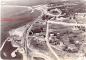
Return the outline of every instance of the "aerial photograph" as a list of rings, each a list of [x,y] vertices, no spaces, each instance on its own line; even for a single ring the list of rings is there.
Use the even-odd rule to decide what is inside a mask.
[[[86,0],[1,0],[1,17],[0,24],[1,22],[0,28],[1,26],[0,33],[1,33],[0,38],[0,60],[86,60]]]

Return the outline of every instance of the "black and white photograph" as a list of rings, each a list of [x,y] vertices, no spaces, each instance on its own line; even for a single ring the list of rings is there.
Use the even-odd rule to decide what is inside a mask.
[[[86,0],[1,0],[1,5],[0,3],[1,9],[0,27],[0,34],[1,32],[0,39],[0,60],[86,60]]]

